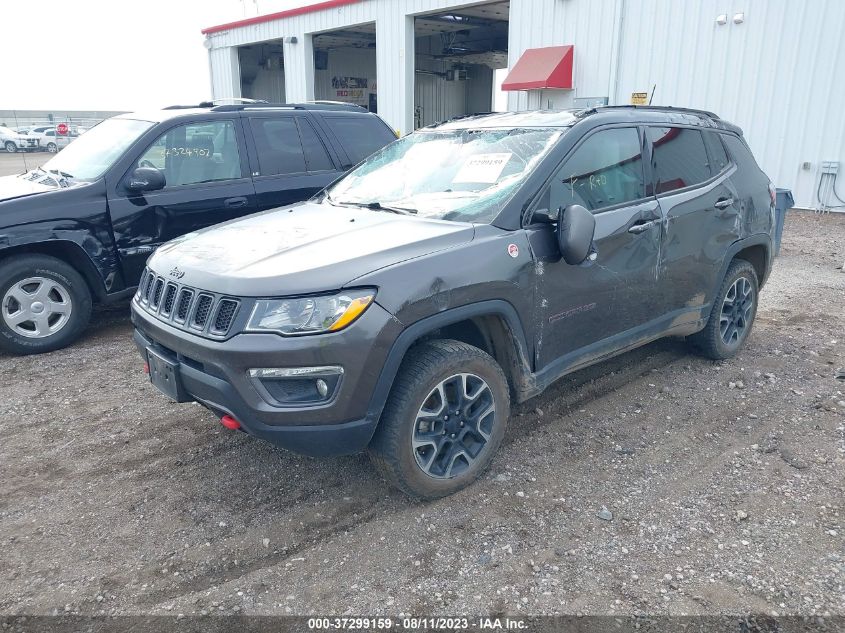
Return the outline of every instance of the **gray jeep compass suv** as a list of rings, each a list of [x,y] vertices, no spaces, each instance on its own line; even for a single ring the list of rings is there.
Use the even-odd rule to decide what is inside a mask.
[[[177,238],[160,248],[150,259],[131,308],[136,340],[153,384],[177,402],[197,401],[219,416],[223,424],[304,454],[327,455],[368,450],[380,472],[408,494],[424,499],[450,494],[471,482],[489,465],[504,434],[511,402],[528,400],[565,374],[666,335],[685,336],[709,358],[734,355],[749,336],[758,303],[758,292],[771,270],[776,190],[757,165],[738,128],[705,111],[656,107],[608,107],[579,112],[543,111],[472,116],[423,129],[387,146],[308,202],[275,209]]]

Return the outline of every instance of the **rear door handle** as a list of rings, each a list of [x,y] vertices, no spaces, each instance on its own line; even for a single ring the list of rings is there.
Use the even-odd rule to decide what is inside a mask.
[[[248,201],[246,197],[235,197],[224,200],[224,206],[228,208],[239,208],[243,207],[247,205]]]
[[[734,204],[734,198],[728,198],[726,199],[721,199],[714,203],[714,207],[718,209],[726,209]]]
[[[639,234],[644,232],[652,228],[656,224],[656,220],[650,220],[644,221],[642,220],[628,228],[628,232],[634,234]]]

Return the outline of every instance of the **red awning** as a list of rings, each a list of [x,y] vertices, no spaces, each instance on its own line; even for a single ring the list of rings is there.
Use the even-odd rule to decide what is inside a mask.
[[[531,49],[526,50],[509,73],[502,85],[502,91],[541,89],[573,89],[572,81],[574,50],[574,45],[565,45]]]

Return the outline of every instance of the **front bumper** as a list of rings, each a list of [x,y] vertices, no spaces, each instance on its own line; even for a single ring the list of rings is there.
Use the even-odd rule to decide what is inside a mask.
[[[399,322],[375,302],[356,322],[341,332],[314,336],[289,338],[269,333],[239,334],[225,341],[209,340],[175,328],[138,309],[132,302],[132,320],[135,327],[134,340],[145,361],[148,348],[178,364],[178,372],[183,392],[221,416],[227,414],[239,421],[244,431],[284,448],[303,454],[319,456],[355,453],[365,448],[373,435],[378,419],[371,411],[370,402],[383,365],[392,344],[401,331]],[[251,368],[323,366],[340,364],[344,369],[343,378],[329,402],[313,405],[283,406],[273,402],[249,374]]]

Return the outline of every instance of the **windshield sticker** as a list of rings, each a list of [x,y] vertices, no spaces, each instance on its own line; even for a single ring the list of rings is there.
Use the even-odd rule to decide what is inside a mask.
[[[496,183],[508,161],[511,157],[513,153],[507,152],[503,153],[496,153],[480,154],[467,158],[463,165],[453,179],[453,183]]]

